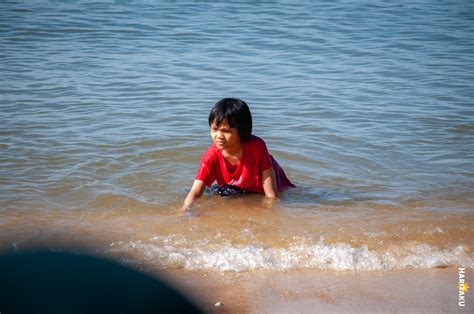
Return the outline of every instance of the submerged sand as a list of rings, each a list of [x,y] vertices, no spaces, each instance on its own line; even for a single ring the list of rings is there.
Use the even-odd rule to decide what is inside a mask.
[[[471,291],[466,294],[466,307],[458,307],[458,267],[450,267],[442,269],[385,271],[353,272],[306,270],[277,272],[273,271],[227,272],[216,273],[180,270],[161,274],[203,307],[205,311],[213,313],[324,313],[328,312],[347,313],[441,313],[473,312],[474,307],[474,296]],[[468,283],[473,272],[469,269],[466,274]],[[215,306],[219,301],[221,306]]]

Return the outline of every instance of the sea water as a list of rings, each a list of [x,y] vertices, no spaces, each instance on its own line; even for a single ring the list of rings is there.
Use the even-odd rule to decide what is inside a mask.
[[[455,265],[474,267],[473,238],[474,204],[474,3],[467,1],[334,1],[2,1],[0,16],[0,249],[20,251],[38,245],[52,247],[81,247],[131,263],[158,269],[186,268],[213,271],[266,269],[281,270],[306,268],[348,270],[427,268]],[[207,122],[208,110],[222,97],[244,98],[252,110],[255,134],[261,137],[297,187],[282,194],[279,200],[269,205],[259,194],[229,199],[205,194],[195,205],[190,216],[176,216],[192,182],[201,156],[211,142]]]

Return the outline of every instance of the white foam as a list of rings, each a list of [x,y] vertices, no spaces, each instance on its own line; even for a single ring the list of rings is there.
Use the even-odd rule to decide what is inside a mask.
[[[112,245],[111,252],[129,252],[145,263],[150,263],[161,268],[184,268],[194,270],[242,271],[259,269],[276,270],[307,269],[307,268],[341,270],[384,270],[414,268],[421,269],[453,265],[462,265],[466,267],[474,267],[474,260],[461,245],[448,249],[441,249],[424,243],[407,243],[400,247],[393,247],[382,252],[371,250],[365,245],[354,247],[346,243],[325,244],[323,238],[312,244],[296,243],[289,247],[283,248],[265,247],[257,245],[237,245],[226,243],[218,245],[209,241],[203,241],[182,246],[184,239],[169,237],[160,240],[155,237],[151,241],[161,243],[125,242],[119,242]]]

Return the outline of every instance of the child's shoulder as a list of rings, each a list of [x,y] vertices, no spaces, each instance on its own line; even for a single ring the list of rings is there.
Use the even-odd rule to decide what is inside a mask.
[[[251,135],[250,139],[248,140],[248,144],[254,146],[266,146],[266,144],[264,140],[262,138],[255,135]]]
[[[222,153],[213,142],[206,150],[203,154],[201,158],[202,161],[208,163],[214,163],[219,161],[219,158]]]
[[[219,153],[220,152],[216,145],[213,142],[206,150],[204,154],[205,155],[209,156],[213,156]]]

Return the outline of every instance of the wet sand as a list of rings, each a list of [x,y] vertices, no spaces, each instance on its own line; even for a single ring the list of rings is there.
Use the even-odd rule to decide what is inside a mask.
[[[161,274],[172,281],[180,289],[202,306],[204,310],[213,313],[324,313],[329,312],[376,313],[469,313],[474,309],[474,297],[470,291],[466,294],[466,307],[458,307],[458,267],[450,267],[442,269],[390,271],[386,272],[344,272],[313,270],[305,270],[281,272],[267,271],[256,271],[237,273],[228,272],[214,273],[179,270]],[[467,269],[467,283],[473,275],[472,269]],[[222,302],[222,306],[214,306],[218,302]]]

